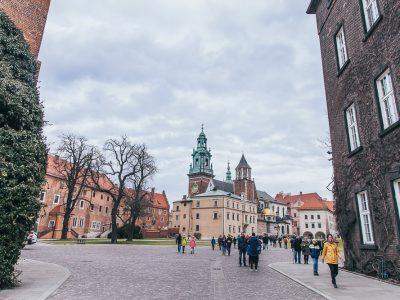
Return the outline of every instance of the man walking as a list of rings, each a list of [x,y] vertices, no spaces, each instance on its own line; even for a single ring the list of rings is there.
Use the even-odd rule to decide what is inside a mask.
[[[244,233],[243,232],[239,238],[238,237],[238,242],[239,260],[239,266],[241,267],[243,261],[243,265],[246,266],[246,256],[247,242]]]
[[[248,244],[248,250],[249,262],[251,270],[253,270],[253,264],[255,269],[257,272],[258,267],[259,255],[261,251],[261,244],[260,240],[256,237],[254,232],[253,231],[252,236],[249,240]]]
[[[310,254],[313,260],[313,266],[314,276],[318,276],[318,261],[321,251],[321,249],[318,242],[317,243],[316,239],[313,239],[312,242],[309,247],[310,249]]]
[[[294,242],[295,259],[295,262],[299,264],[301,264],[301,245],[302,241],[301,237],[297,237]]]
[[[226,240],[226,247],[228,255],[229,256],[230,256],[231,250],[231,246],[233,242],[233,240],[231,236],[232,235],[228,235],[227,239]]]
[[[178,253],[182,252],[181,251],[182,243],[182,237],[180,233],[179,233],[176,238],[176,242],[178,249]]]
[[[216,241],[214,237],[212,237],[211,244],[213,252],[215,249],[215,247]]]
[[[269,239],[267,234],[265,232],[264,235],[262,239],[263,241],[263,250],[269,249],[268,248],[268,243]]]

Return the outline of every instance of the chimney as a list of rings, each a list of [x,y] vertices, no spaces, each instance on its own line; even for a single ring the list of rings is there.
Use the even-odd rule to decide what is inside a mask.
[[[299,193],[301,197],[303,194],[303,192],[301,191]]]
[[[187,200],[186,195],[183,195],[182,200],[185,201]]]
[[[155,192],[155,188],[153,186],[151,189],[151,193],[154,194]]]

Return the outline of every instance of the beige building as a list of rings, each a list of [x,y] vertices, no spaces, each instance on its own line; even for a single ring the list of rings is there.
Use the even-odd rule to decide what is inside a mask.
[[[257,231],[257,204],[246,200],[234,194],[217,189],[213,189],[204,193],[185,199],[180,200],[173,203],[172,219],[171,220],[173,228],[179,228],[180,234],[192,235],[196,232],[201,233],[202,239],[209,239],[223,235],[236,235],[240,233],[250,234]]]

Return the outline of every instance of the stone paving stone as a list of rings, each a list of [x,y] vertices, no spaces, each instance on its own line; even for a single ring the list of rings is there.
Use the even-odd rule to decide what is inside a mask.
[[[69,269],[71,273],[69,279],[48,299],[210,299],[243,299],[249,297],[253,299],[287,299],[320,299],[320,296],[268,267],[270,263],[280,261],[291,261],[291,250],[270,250],[260,256],[260,270],[252,273],[249,268],[238,268],[238,254],[236,249],[232,249],[232,256],[225,257],[207,247],[200,247],[196,249],[196,254],[178,254],[174,246],[114,245],[59,245],[45,246],[38,244],[27,247],[23,252],[23,257],[58,264]]]

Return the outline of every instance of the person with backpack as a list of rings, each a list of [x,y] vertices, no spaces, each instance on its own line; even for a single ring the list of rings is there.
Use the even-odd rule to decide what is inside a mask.
[[[301,244],[302,253],[304,258],[304,264],[308,264],[310,252],[310,245],[306,237]]]
[[[239,238],[238,237],[238,242],[239,260],[239,265],[241,268],[242,264],[246,267],[246,258],[247,242],[244,233],[243,232]]]
[[[319,244],[316,239],[313,239],[309,247],[310,251],[311,258],[313,259],[313,266],[314,276],[318,276],[318,260],[321,253],[321,248]]]
[[[178,253],[182,252],[181,251],[182,243],[182,237],[180,233],[179,233],[176,238],[176,242],[178,249]]]
[[[256,237],[254,232],[253,232],[251,237],[248,242],[247,250],[249,258],[250,269],[253,270],[253,265],[256,272],[258,269],[259,255],[261,252],[261,244],[260,240]]]

